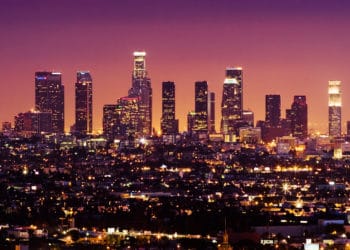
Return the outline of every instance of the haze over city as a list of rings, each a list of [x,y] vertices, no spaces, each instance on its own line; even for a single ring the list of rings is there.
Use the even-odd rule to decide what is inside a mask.
[[[119,98],[126,95],[131,85],[132,53],[136,50],[147,51],[146,66],[152,83],[153,93],[153,126],[159,131],[161,111],[161,82],[174,81],[176,85],[176,115],[180,122],[179,131],[186,130],[186,114],[194,108],[194,81],[208,80],[209,90],[216,93],[216,128],[219,129],[221,97],[226,66],[243,66],[243,78],[244,108],[255,112],[255,120],[263,120],[265,115],[264,99],[266,94],[281,94],[282,116],[291,103],[294,95],[306,95],[308,105],[309,131],[327,132],[327,88],[329,80],[342,80],[342,112],[343,124],[350,119],[349,101],[350,89],[348,83],[350,79],[348,67],[350,59],[349,49],[350,37],[348,30],[350,19],[348,15],[350,3],[346,1],[295,1],[260,0],[238,1],[150,1],[142,0],[122,1],[95,0],[81,1],[45,1],[3,0],[0,12],[0,28],[2,35],[0,42],[0,72],[2,77],[0,99],[0,121],[12,121],[17,112],[24,112],[34,107],[34,72],[39,71],[61,71],[65,89],[65,125],[67,132],[74,121],[74,85],[77,70],[90,70],[93,79],[94,111],[94,131],[102,128],[102,106],[107,103],[113,103]]]

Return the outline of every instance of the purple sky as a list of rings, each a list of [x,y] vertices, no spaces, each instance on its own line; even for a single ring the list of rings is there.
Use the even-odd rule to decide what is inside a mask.
[[[147,54],[147,67],[152,80],[154,113],[153,125],[159,129],[161,105],[161,82],[171,80],[176,81],[177,116],[180,120],[180,130],[186,127],[185,115],[194,107],[194,81],[207,80],[211,91],[215,91],[217,98],[217,130],[219,122],[222,89],[225,67],[230,66],[242,66],[244,70],[244,107],[254,110],[256,121],[265,117],[264,102],[266,94],[281,94],[283,112],[291,105],[293,95],[306,95],[309,108],[309,123],[311,128],[327,132],[327,80],[341,80],[343,97],[343,123],[350,118],[350,31],[350,1],[274,0],[179,0],[175,1],[159,0],[130,0],[126,1],[110,0],[2,0],[0,7],[0,65],[1,81],[0,104],[0,121],[12,121],[17,113],[27,111],[34,106],[34,72],[44,70],[62,71],[66,94],[66,129],[74,123],[74,83],[77,70],[90,70],[94,81],[94,129],[100,129],[102,121],[102,105],[114,102],[126,94],[131,85],[132,55],[133,50],[145,50]]]

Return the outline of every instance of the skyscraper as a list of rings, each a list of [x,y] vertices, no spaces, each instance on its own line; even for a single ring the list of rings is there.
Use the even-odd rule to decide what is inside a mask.
[[[216,132],[215,127],[215,94],[214,92],[210,92],[208,96],[209,97],[208,114],[208,128],[210,133],[214,133]]]
[[[103,133],[107,139],[112,140],[114,139],[115,135],[115,129],[117,117],[117,105],[115,104],[107,104],[103,106]]]
[[[132,97],[126,96],[118,99],[116,104],[110,104],[104,105],[103,110],[103,125],[104,135],[110,140],[117,139],[125,139],[136,138],[141,136],[140,124],[139,113],[139,109],[140,97]]]
[[[281,100],[280,95],[266,95],[265,98],[265,112],[265,118],[266,126],[271,127],[276,127],[280,125],[281,113]]]
[[[134,55],[134,66],[132,76],[132,87],[129,91],[129,97],[133,98],[138,97],[140,98],[139,109],[139,114],[141,134],[144,135],[151,135],[152,131],[152,94],[151,81],[148,75],[146,68],[146,62],[145,58],[146,54],[145,52],[136,51],[133,55]]]
[[[196,113],[194,111],[190,111],[187,115],[187,129],[188,133],[192,134],[194,131],[195,121]]]
[[[243,107],[243,77],[242,68],[226,68],[226,75],[223,88],[223,92],[221,108],[222,115],[221,126],[221,132],[225,135],[230,134],[234,134],[238,135],[238,128],[241,123],[242,125]]]
[[[75,131],[80,134],[92,133],[92,80],[91,76],[89,72],[79,71],[81,72],[77,72],[77,81],[75,85]]]
[[[58,133],[64,133],[64,86],[61,81],[61,73],[55,72],[35,72],[35,107],[37,111],[51,113],[52,128],[51,132]]]
[[[124,138],[128,138],[132,137],[136,138],[142,135],[142,131],[140,127],[142,126],[141,121],[143,121],[139,119],[140,111],[140,97],[127,97],[123,97],[118,99],[116,109],[116,121],[115,132],[116,136]]]
[[[290,120],[291,128],[292,135],[300,139],[304,139],[307,138],[308,128],[308,123],[307,125],[308,117],[308,113],[307,109],[306,96],[294,96],[294,100],[291,106],[291,109],[287,109],[286,112],[286,117],[289,122]]]
[[[208,85],[206,81],[196,81],[195,84],[195,122],[193,130],[200,133],[207,133],[208,131]]]
[[[280,95],[271,95],[265,95],[265,121],[260,123],[259,126],[261,127],[262,139],[266,142],[270,142],[274,140],[278,137],[281,137],[286,135],[290,135],[290,123],[286,120],[281,119],[281,99]],[[290,114],[291,110],[286,113]]]
[[[173,135],[178,133],[178,120],[175,119],[175,86],[174,82],[163,82],[162,85],[162,109],[161,126],[161,130],[163,135]]]
[[[341,136],[341,105],[342,107],[341,98],[341,81],[329,81],[328,92],[329,96],[328,105],[328,112],[329,118],[328,116],[329,128],[329,135],[334,137],[337,136]]]

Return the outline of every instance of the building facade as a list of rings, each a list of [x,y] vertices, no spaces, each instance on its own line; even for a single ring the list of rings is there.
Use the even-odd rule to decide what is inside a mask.
[[[215,119],[215,94],[214,92],[210,92],[208,96],[209,100],[207,101],[209,102],[208,107],[208,127],[209,133],[214,133],[216,132],[215,125],[216,120]]]
[[[51,113],[47,112],[31,111],[29,111],[24,113],[20,113],[15,116],[15,126],[14,130],[19,133],[22,133],[23,135],[27,135],[29,136],[44,133],[48,133],[52,131],[52,124],[51,120],[52,116]]]
[[[258,125],[262,128],[261,129],[262,140],[266,142],[270,142],[281,136],[289,135],[290,131],[290,129],[286,129],[285,127],[286,123],[282,122],[281,115],[281,99],[280,95],[271,94],[265,96],[265,121],[263,121]]]
[[[246,124],[246,126],[254,127],[254,112],[251,110],[243,110],[243,112],[242,119],[244,124]]]
[[[224,135],[233,134],[238,135],[238,128],[242,122],[243,114],[243,73],[242,68],[226,68],[226,75],[223,87],[223,91],[221,109],[222,116],[221,123],[221,131]]]
[[[11,122],[4,121],[6,122],[2,122],[2,132],[7,133],[11,132],[12,128],[12,126]]]
[[[114,134],[116,124],[117,114],[117,105],[115,104],[107,104],[103,106],[103,122],[102,120],[103,126],[103,133],[104,135],[107,139],[112,140],[115,138],[115,132]]]
[[[341,95],[341,81],[329,81],[328,84],[328,94],[329,98],[328,101],[328,117],[329,131],[329,135],[333,137],[341,136],[341,108],[342,104]]]
[[[272,127],[276,127],[280,126],[281,114],[281,99],[280,95],[266,95],[265,98],[265,118],[266,126]]]
[[[261,140],[261,128],[259,127],[254,128],[252,127],[243,127],[239,128],[239,134],[240,142],[250,144],[256,144],[260,142]]]
[[[61,79],[61,73],[55,72],[35,72],[35,106],[36,110],[45,113],[51,113],[52,131],[49,132],[60,133],[64,133],[64,86]]]
[[[92,90],[92,80],[91,76],[89,72],[79,71],[81,72],[77,72],[77,80],[75,86],[75,132],[83,135],[92,133],[93,120],[92,119],[93,112],[92,111],[93,107]]]
[[[188,111],[187,118],[187,132],[191,134],[194,132],[195,121],[196,117],[196,113],[194,111],[190,111],[189,113]]]
[[[306,101],[306,96],[301,95],[303,96],[294,96],[294,100],[291,106],[291,109],[287,109],[286,112],[286,119],[290,122],[292,135],[300,139],[306,139],[308,134],[308,109]]]
[[[144,52],[137,51],[133,53],[134,57],[134,66],[132,76],[132,86],[129,92],[129,98],[140,98],[139,107],[139,113],[138,118],[139,116],[140,129],[141,135],[152,135],[152,94],[151,81],[149,77],[148,78],[148,73],[146,69],[146,59],[145,61],[146,53]]]
[[[208,85],[206,81],[198,81],[196,82],[195,83],[195,117],[194,126],[193,130],[198,133],[208,133]]]
[[[118,99],[116,109],[116,125],[114,129],[115,131],[115,135],[119,138],[132,138],[130,137],[136,138],[144,135],[141,126],[143,126],[142,121],[139,116],[140,112],[140,97],[130,97],[129,96]]]
[[[175,117],[175,83],[173,82],[167,81],[169,82],[163,82],[162,85],[162,108],[161,127],[161,131],[163,135],[173,135],[178,133],[178,121]]]

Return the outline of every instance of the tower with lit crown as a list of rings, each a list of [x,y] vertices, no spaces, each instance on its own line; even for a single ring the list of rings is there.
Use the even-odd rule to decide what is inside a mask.
[[[151,81],[148,75],[146,68],[146,62],[145,58],[146,56],[146,52],[142,51],[143,52],[137,51],[133,53],[134,57],[134,64],[132,76],[132,86],[129,92],[129,97],[136,98],[134,97],[139,97],[139,116],[140,131],[139,131],[141,135],[151,135],[152,131],[152,94]]]
[[[329,81],[328,90],[329,99],[328,100],[328,112],[329,118],[328,116],[329,128],[329,135],[333,137],[340,136],[341,136],[341,105],[342,107],[341,98],[341,81]]]
[[[226,75],[224,83],[223,90],[221,110],[222,114],[221,125],[221,132],[225,135],[236,134],[237,136],[239,126],[242,122],[243,114],[243,75],[242,68],[226,68]]]
[[[82,134],[92,133],[92,80],[91,76],[89,72],[79,71],[81,72],[77,72],[77,80],[75,86],[75,132]]]

